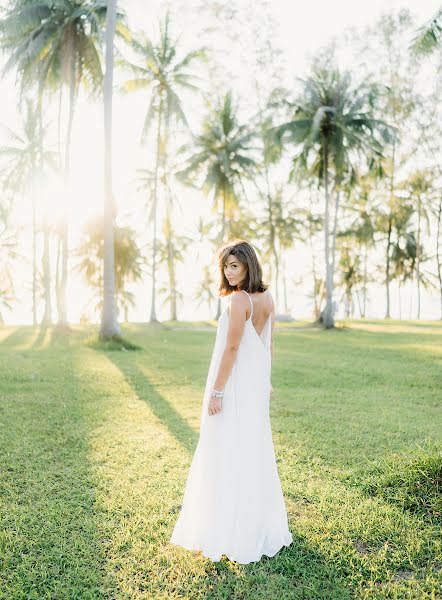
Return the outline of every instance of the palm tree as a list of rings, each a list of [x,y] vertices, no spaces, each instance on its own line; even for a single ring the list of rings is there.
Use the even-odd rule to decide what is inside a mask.
[[[387,265],[386,280],[388,276],[389,284],[400,273],[395,266],[398,261],[398,245],[403,245],[403,240],[408,239],[408,256],[412,256],[409,233],[409,222],[414,210],[412,205],[403,198],[396,196],[389,197],[385,207],[377,209],[375,215],[375,227],[376,231],[386,236],[386,247]],[[387,307],[386,318],[390,318],[390,302],[388,293],[387,298]],[[392,274],[391,270],[392,262],[395,270]],[[412,273],[414,269],[414,263],[413,268],[410,272]]]
[[[360,270],[360,256],[353,242],[352,236],[344,235],[338,235],[339,265],[339,269],[341,280],[340,282],[344,289],[345,305],[345,317],[348,318],[354,314],[354,309],[353,290],[361,283],[363,275]],[[361,313],[362,308],[359,302],[359,308]],[[356,288],[356,293],[359,300],[359,296]]]
[[[25,111],[23,117],[23,132],[15,132],[8,127],[4,127],[9,143],[0,148],[0,159],[2,163],[2,181],[4,189],[24,195],[30,193],[32,206],[32,237],[33,241],[32,278],[32,302],[33,324],[37,325],[37,272],[36,249],[37,230],[36,203],[37,172],[40,161],[39,152],[40,147],[38,133],[39,124],[37,106],[27,97]],[[56,170],[56,156],[54,152],[44,149],[43,164]],[[43,134],[45,135],[48,126],[43,124]]]
[[[22,2],[17,8],[16,3],[2,23],[2,30],[4,34],[4,49],[11,51],[6,70],[24,60],[24,70],[26,79],[33,80],[34,69],[38,65],[40,73],[40,84],[43,89],[56,90],[60,96],[60,109],[64,83],[69,87],[69,106],[64,163],[64,171],[66,186],[69,180],[71,139],[75,107],[80,84],[95,91],[101,87],[102,77],[100,44],[101,30],[106,14],[106,6],[101,0],[77,0],[73,2],[66,0],[37,0],[33,2]],[[57,294],[58,314],[59,325],[67,326],[67,304],[66,300],[68,251],[68,231],[67,208],[65,204],[61,227],[62,253],[61,284]]]
[[[145,141],[156,116],[156,157],[153,184],[153,217],[152,272],[152,289],[150,322],[157,321],[155,305],[156,279],[157,229],[157,210],[159,198],[160,175],[167,172],[167,154],[172,124],[189,126],[184,112],[180,93],[184,90],[195,92],[199,89],[196,84],[198,78],[191,71],[192,66],[204,58],[205,54],[203,49],[192,51],[180,57],[178,53],[178,39],[172,39],[169,32],[170,20],[169,13],[167,13],[164,22],[160,24],[160,39],[157,45],[144,35],[140,35],[138,40],[133,36],[130,44],[141,60],[141,65],[131,63],[126,61],[121,63],[132,71],[133,77],[124,82],[121,86],[121,91],[126,93],[147,89],[151,91],[151,96],[142,131],[142,141]]]
[[[29,22],[33,23],[33,15],[38,14],[42,20],[45,13],[44,7],[39,4],[23,1],[11,3],[6,11],[5,16],[0,22],[0,43],[2,50],[8,53],[9,58],[3,70],[3,74],[7,73],[14,66],[16,70],[16,81],[18,85],[21,103],[25,92],[33,91],[36,86],[38,125],[38,153],[39,161],[38,168],[39,190],[41,199],[43,199],[44,139],[43,113],[44,81],[43,63],[31,64],[30,60],[31,50],[35,47],[37,42],[32,36],[28,36],[30,26]],[[44,311],[42,322],[45,326],[52,323],[51,284],[49,242],[49,230],[47,208],[43,209],[43,271],[44,293]],[[17,19],[18,15],[24,15],[23,20]]]
[[[358,248],[358,253],[362,263],[362,303],[360,303],[360,313],[362,318],[366,317],[368,273],[368,249],[374,245],[376,229],[375,224],[376,212],[372,198],[374,194],[376,181],[383,175],[379,172],[368,172],[358,178],[357,184],[351,191],[348,204],[346,208],[350,213],[355,215],[347,229],[341,234],[355,240]]]
[[[142,277],[142,269],[143,261],[140,249],[137,244],[135,231],[131,228],[126,226],[115,226],[114,231],[115,275],[115,286],[118,309],[124,314],[124,320],[128,321],[128,309],[135,304],[133,295],[127,288],[127,283],[140,281]],[[80,258],[75,268],[83,275],[88,285],[93,288],[93,299],[96,309],[101,312],[103,308],[103,259],[104,255],[103,224],[102,219],[90,221],[85,227],[80,244],[76,250],[76,256]]]
[[[417,170],[411,174],[407,180],[403,182],[403,188],[407,195],[407,199],[415,209],[417,216],[416,255],[417,304],[417,312],[416,319],[420,318],[421,297],[420,286],[422,281],[421,264],[423,256],[421,239],[422,233],[422,220],[425,223],[428,236],[429,232],[430,215],[433,211],[433,202],[435,199],[435,190],[433,184],[433,172],[430,170]]]
[[[159,290],[164,296],[165,303],[169,303],[170,309],[170,320],[177,321],[177,308],[178,300],[182,300],[183,294],[177,289],[175,268],[176,264],[184,262],[185,256],[185,252],[192,241],[192,239],[186,236],[180,236],[173,230],[170,217],[168,213],[163,223],[164,242],[159,240],[158,245],[158,264],[166,267],[168,275],[168,280],[167,285],[163,285]]]
[[[12,230],[9,222],[9,218],[11,210],[11,203],[3,201],[0,205],[0,252],[2,257],[2,261],[0,265],[0,325],[4,324],[3,313],[3,309],[11,310],[16,297],[14,288],[13,273],[13,262],[18,256],[17,249],[17,232]]]
[[[229,91],[216,107],[210,107],[210,111],[203,123],[202,133],[195,135],[191,144],[185,145],[181,148],[181,152],[188,152],[189,156],[186,167],[177,175],[184,182],[191,185],[200,185],[206,196],[211,197],[213,205],[213,212],[218,214],[221,210],[221,231],[216,241],[217,245],[224,243],[230,234],[230,220],[234,221],[237,215],[240,199],[244,195],[244,181],[249,178],[256,170],[256,160],[253,155],[253,148],[250,144],[257,133],[246,124],[240,124],[232,100],[232,95]],[[220,317],[221,309],[220,298],[218,299],[216,319]]]
[[[383,121],[374,116],[375,90],[369,85],[352,86],[350,73],[341,74],[337,69],[315,67],[312,76],[303,82],[302,94],[293,102],[294,112],[291,120],[273,129],[279,143],[283,143],[283,137],[287,134],[288,140],[294,144],[298,151],[293,158],[292,178],[307,172],[323,186],[325,198],[324,221],[326,287],[326,304],[322,317],[325,328],[334,327],[333,306],[333,247],[335,236],[340,194],[340,188],[346,179],[352,186],[357,179],[357,167],[356,160],[362,158],[369,160],[381,157],[384,142],[391,139],[391,128]],[[331,226],[331,202],[334,198],[335,224]],[[329,235],[332,234],[332,247]]]
[[[103,308],[99,336],[103,340],[109,339],[120,334],[120,327],[117,320],[115,293],[115,259],[114,236],[114,206],[112,188],[112,94],[114,59],[114,42],[116,18],[116,0],[107,0],[106,25],[105,37],[106,41],[104,89],[104,218],[104,243],[103,266]]]
[[[419,29],[417,35],[413,41],[411,47],[412,51],[424,54],[430,54],[440,47],[442,36],[442,6],[431,19]]]

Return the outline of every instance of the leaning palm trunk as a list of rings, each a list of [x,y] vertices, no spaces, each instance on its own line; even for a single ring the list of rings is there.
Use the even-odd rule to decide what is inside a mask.
[[[330,261],[329,233],[330,215],[330,208],[329,204],[330,200],[329,195],[328,166],[328,149],[326,141],[324,147],[323,165],[324,175],[325,203],[324,236],[325,238],[325,259],[326,281],[326,305],[323,314],[323,322],[326,329],[334,327],[333,303],[333,280],[332,265]]]
[[[104,81],[104,127],[105,145],[104,149],[105,175],[104,186],[105,190],[104,207],[104,251],[103,286],[103,307],[100,334],[100,338],[109,338],[120,333],[120,328],[117,321],[115,295],[114,217],[113,210],[112,179],[112,94],[113,72],[113,43],[115,28],[116,0],[108,0],[106,20],[106,69]]]

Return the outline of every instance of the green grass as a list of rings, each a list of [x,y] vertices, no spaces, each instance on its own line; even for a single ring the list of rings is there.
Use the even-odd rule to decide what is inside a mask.
[[[245,566],[223,559],[219,564],[168,543],[178,514],[190,463],[198,438],[201,401],[215,334],[210,322],[195,323],[196,329],[174,322],[154,326],[135,324],[123,327],[123,337],[142,349],[132,353],[90,344],[97,332],[91,327],[75,327],[69,332],[28,327],[0,328],[0,599],[184,598],[253,599],[441,598],[442,581],[441,505],[441,455],[442,324],[434,322],[361,321],[340,322],[338,331],[322,331],[303,322],[279,324],[275,335],[274,394],[271,404],[271,420],[276,454],[294,542],[275,556]]]

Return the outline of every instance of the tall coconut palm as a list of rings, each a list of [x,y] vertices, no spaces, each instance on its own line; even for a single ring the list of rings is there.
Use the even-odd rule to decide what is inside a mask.
[[[218,103],[215,107],[210,107],[210,112],[203,122],[202,133],[194,136],[192,144],[182,146],[181,151],[189,153],[188,164],[179,174],[180,179],[185,183],[200,186],[206,196],[211,198],[214,214],[221,214],[221,229],[217,241],[218,245],[224,243],[229,235],[230,220],[234,220],[237,215],[240,199],[244,194],[244,183],[256,170],[257,161],[251,143],[257,133],[247,124],[241,124],[238,119],[237,110],[233,105],[231,92],[228,92]],[[219,318],[221,311],[220,297],[218,299],[217,313],[215,319]]]
[[[182,124],[187,128],[188,124],[180,95],[184,90],[198,92],[197,79],[191,68],[206,56],[203,49],[195,50],[183,55],[178,54],[179,44],[177,39],[173,39],[170,34],[170,18],[168,12],[160,26],[160,38],[158,44],[154,44],[152,40],[141,34],[138,39],[133,36],[131,42],[132,48],[138,56],[140,65],[125,61],[121,64],[132,70],[133,76],[121,85],[121,91],[125,93],[148,89],[151,95],[143,126],[141,138],[145,142],[152,125],[156,121],[156,152],[153,197],[153,237],[151,270],[152,268],[152,289],[150,322],[157,321],[155,304],[156,292],[157,234],[157,211],[161,186],[160,172],[167,172],[167,154],[172,126]]]
[[[307,172],[323,186],[325,196],[324,225],[326,289],[326,304],[322,317],[325,328],[334,327],[333,306],[333,273],[331,236],[335,239],[336,227],[332,225],[331,218],[332,200],[334,200],[335,216],[334,222],[337,223],[337,212],[339,204],[339,189],[345,179],[355,182],[358,165],[357,161],[361,159],[369,160],[375,157],[381,157],[384,143],[391,139],[391,128],[383,121],[376,118],[374,108],[375,92],[370,85],[353,86],[350,73],[341,74],[337,69],[315,67],[312,76],[303,82],[302,93],[293,101],[294,113],[291,120],[273,129],[279,141],[283,144],[285,136],[298,150],[293,159],[292,177]]]
[[[112,176],[112,95],[114,60],[114,43],[116,20],[116,0],[107,0],[106,26],[105,39],[106,44],[105,57],[104,98],[104,244],[103,267],[103,307],[99,337],[104,340],[109,339],[120,334],[120,327],[117,320],[117,315],[115,293],[115,258],[114,235],[114,210]]]
[[[0,158],[2,169],[2,182],[4,189],[24,196],[29,194],[32,206],[32,245],[33,249],[32,268],[32,302],[33,324],[37,325],[37,259],[36,255],[37,225],[36,195],[37,189],[37,174],[39,162],[39,151],[40,147],[38,133],[39,124],[37,106],[27,97],[23,118],[22,132],[16,132],[7,127],[4,127],[8,141],[7,145],[0,147]],[[56,160],[56,154],[48,149],[44,149],[43,163],[45,168],[50,166],[54,171],[57,167]],[[45,123],[43,129],[44,136],[48,127]]]
[[[31,37],[26,36],[29,30],[29,25],[26,18],[22,22],[15,18],[16,14],[43,14],[42,8],[24,0],[19,0],[15,2],[11,2],[0,21],[0,44],[2,51],[8,53],[9,58],[3,70],[4,75],[14,66],[16,73],[16,80],[19,90],[21,104],[25,92],[31,91],[36,94],[36,101],[38,120],[38,130],[37,134],[39,163],[38,168],[38,187],[41,200],[43,200],[44,138],[43,113],[44,87],[44,75],[42,63],[36,63],[35,68],[31,67],[29,57],[29,48],[36,41]],[[45,326],[51,324],[52,318],[51,285],[49,245],[49,230],[47,208],[46,205],[43,210],[43,270],[44,292],[44,311],[42,322]]]
[[[2,23],[4,48],[12,52],[5,66],[6,71],[24,59],[25,75],[31,82],[38,64],[40,75],[40,84],[42,88],[56,90],[60,95],[61,100],[63,83],[69,86],[69,109],[63,170],[66,184],[68,184],[70,169],[70,154],[72,130],[76,101],[80,84],[97,89],[101,83],[102,78],[100,48],[100,31],[105,18],[106,6],[100,0],[77,0],[73,2],[66,0],[36,0],[32,2],[16,2]],[[66,300],[68,249],[68,228],[67,207],[65,205],[61,227],[62,249],[61,283],[58,298],[58,320],[60,325],[67,325],[67,305]]]

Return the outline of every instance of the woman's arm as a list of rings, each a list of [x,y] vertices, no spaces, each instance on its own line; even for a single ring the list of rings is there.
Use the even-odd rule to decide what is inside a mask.
[[[246,318],[246,309],[248,301],[245,295],[235,291],[232,296],[229,311],[229,326],[227,336],[226,345],[220,363],[217,376],[213,386],[216,390],[223,390],[232,370],[236,357],[239,346],[244,330]]]

